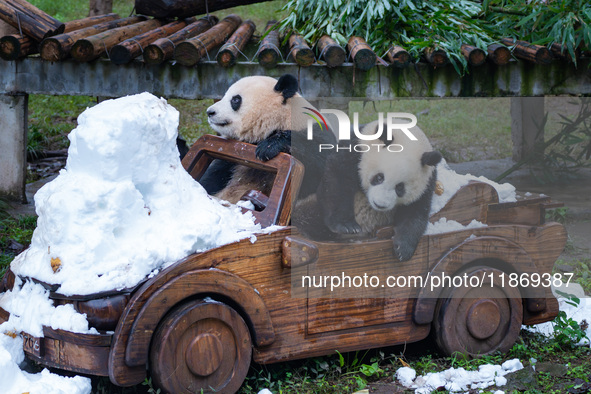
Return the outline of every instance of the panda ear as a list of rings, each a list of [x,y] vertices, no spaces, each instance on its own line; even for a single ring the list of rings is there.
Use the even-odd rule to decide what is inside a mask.
[[[421,163],[424,167],[426,165],[431,166],[435,166],[441,161],[442,157],[441,153],[440,153],[436,151],[433,151],[429,152],[424,152],[421,158]]]
[[[282,104],[285,104],[288,99],[294,96],[297,92],[299,88],[298,80],[294,76],[290,74],[283,74],[279,79],[277,83],[274,88],[275,91],[281,93],[284,99]]]

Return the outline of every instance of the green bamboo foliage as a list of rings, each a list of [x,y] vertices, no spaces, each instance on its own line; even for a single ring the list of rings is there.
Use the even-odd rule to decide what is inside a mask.
[[[325,33],[343,45],[347,43],[347,38],[354,35],[363,37],[379,56],[384,55],[393,42],[402,46],[417,59],[426,47],[438,47],[445,50],[457,71],[463,73],[467,63],[461,53],[461,44],[468,43],[485,50],[488,45],[496,41],[477,18],[482,14],[481,4],[474,1],[462,0],[438,0],[434,1],[400,0],[396,1],[386,0],[365,1],[353,0],[290,0],[285,7],[290,14],[281,22],[280,28],[284,31],[295,30],[304,36],[309,41],[314,42]]]
[[[546,45],[550,46],[555,43],[561,45],[564,51],[564,55],[568,54],[576,64],[577,51],[589,50],[591,46],[591,3],[587,0],[533,0],[528,2],[513,0],[484,0],[483,5],[486,15],[486,20],[494,30],[540,45]]]

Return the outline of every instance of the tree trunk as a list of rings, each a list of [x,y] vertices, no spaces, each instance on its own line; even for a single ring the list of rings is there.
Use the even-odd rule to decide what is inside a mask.
[[[158,18],[167,18],[171,17],[184,18],[192,16],[205,14],[216,11],[233,7],[262,2],[272,0],[135,0],[135,9],[138,14],[148,15]]]
[[[295,61],[299,66],[307,67],[313,64],[315,60],[314,53],[307,44],[302,36],[294,33],[290,36],[289,41],[289,53]]]
[[[90,0],[89,12],[88,16],[95,16],[107,14],[112,12],[113,4],[113,0]]]
[[[349,40],[347,46],[350,56],[354,63],[356,68],[366,71],[370,69],[375,66],[377,58],[376,54],[373,51],[363,38],[359,37],[352,36]]]
[[[346,53],[344,49],[334,40],[328,35],[324,35],[318,40],[317,44],[317,50],[319,59],[323,59],[326,63],[328,67],[336,67],[341,65],[345,62],[346,58]]]
[[[269,21],[266,26],[265,30],[266,34],[263,39],[262,38],[257,54],[258,60],[260,65],[266,68],[274,68],[281,59],[281,55],[279,47],[279,36],[278,31],[274,28],[277,23],[276,21]]]

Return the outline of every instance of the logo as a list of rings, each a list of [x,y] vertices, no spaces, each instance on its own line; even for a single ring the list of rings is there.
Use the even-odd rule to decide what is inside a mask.
[[[349,117],[345,112],[334,109],[322,109],[319,111],[309,107],[304,108],[314,113],[303,112],[313,118],[308,120],[307,129],[307,139],[312,141],[314,130],[314,119],[322,131],[329,130],[327,122],[322,114],[330,114],[336,116],[338,128],[336,135],[339,142],[346,141],[350,141],[352,137],[351,130],[357,139],[364,141],[373,141],[379,139],[385,131],[387,141],[393,141],[393,130],[397,129],[402,131],[406,135],[410,141],[418,141],[409,129],[416,126],[417,120],[415,115],[408,113],[389,112],[385,115],[381,112],[378,113],[378,119],[376,131],[370,134],[364,134],[360,131],[359,122],[359,115],[357,112],[353,113],[353,127],[351,127],[351,122]],[[343,146],[328,144],[319,144],[320,151],[328,149],[345,150],[351,151],[352,149],[358,152],[365,152],[371,149],[370,145],[364,144],[360,144]],[[402,144],[388,144],[387,149],[392,152],[399,152],[403,150]],[[380,149],[381,142],[378,144],[370,144]]]
[[[321,114],[321,113],[312,108],[308,107],[303,108],[313,112],[316,116],[310,113],[306,112],[303,113],[313,118],[321,129],[322,131],[322,125],[320,122],[321,119],[325,127],[324,131],[325,130],[328,130],[328,126],[325,119]],[[310,130],[310,124],[307,129]]]

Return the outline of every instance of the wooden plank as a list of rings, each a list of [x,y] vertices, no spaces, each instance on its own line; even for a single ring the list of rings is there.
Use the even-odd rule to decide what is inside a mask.
[[[481,182],[471,181],[466,185],[461,187],[439,212],[433,214],[430,218],[430,222],[434,223],[443,218],[450,220],[454,220],[464,225],[469,224],[473,219],[483,223],[487,223],[488,204],[498,203],[498,195],[495,189],[491,185]]]
[[[42,338],[42,358],[27,352],[27,357],[44,365],[78,373],[102,376],[108,376],[109,367],[108,364],[109,347],[99,347],[80,345],[51,338]]]

